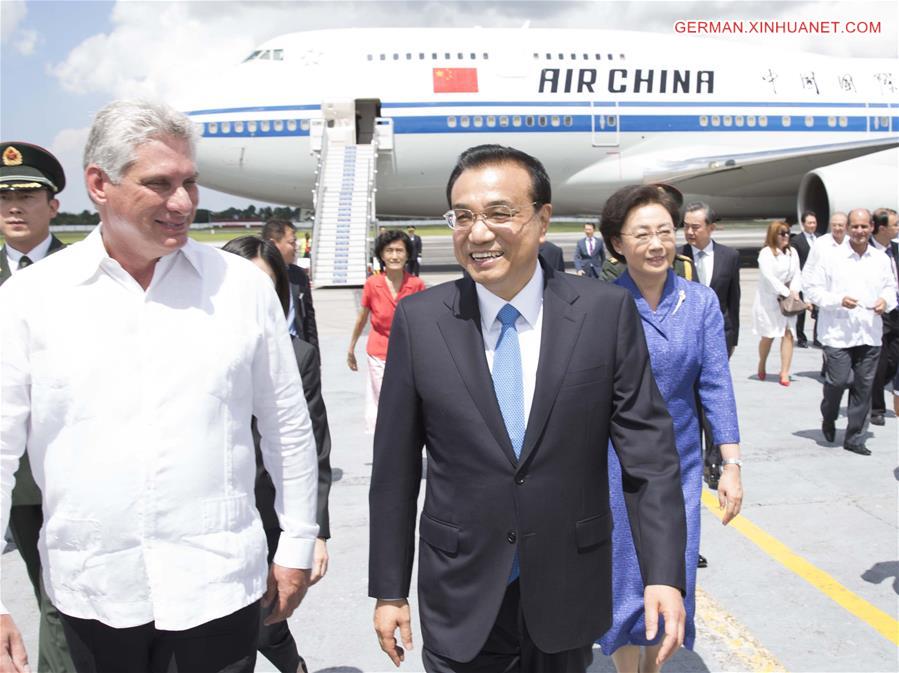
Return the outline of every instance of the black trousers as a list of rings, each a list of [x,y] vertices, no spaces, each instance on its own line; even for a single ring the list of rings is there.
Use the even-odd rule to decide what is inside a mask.
[[[871,408],[873,412],[883,414],[886,409],[884,390],[885,385],[892,380],[896,373],[899,365],[899,309],[896,309],[883,317],[883,331],[881,352],[873,384]]]
[[[804,330],[807,311],[802,311],[797,316],[796,328],[797,342],[802,343],[806,342],[807,340]],[[803,293],[799,292],[800,299],[804,299]]]
[[[880,352],[880,346],[859,345],[847,348],[824,347],[825,357],[825,377],[821,406],[822,420],[833,423],[837,420],[839,409],[844,390],[849,387],[849,396],[847,412],[848,420],[844,440],[844,446],[858,447],[863,445],[868,424],[873,380]]]
[[[583,673],[592,662],[592,642],[581,648],[555,653],[547,653],[539,650],[529,635],[520,606],[519,580],[515,580],[507,589],[498,616],[483,648],[473,660],[468,662],[458,662],[439,655],[424,646],[422,653],[423,664],[427,673]]]
[[[61,615],[71,655],[78,673],[252,673],[255,667],[258,624],[260,617],[259,600],[231,614],[183,631],[168,631],[156,629],[153,622],[131,628],[114,628],[97,621]]]
[[[276,607],[274,602],[267,608],[262,608],[259,624],[257,647],[258,651],[282,673],[296,673],[301,669],[306,672],[305,662],[299,654],[296,643],[290,631],[287,620],[270,625],[264,625],[263,620]],[[271,564],[276,551],[281,531],[279,528],[265,528],[268,550],[268,563]]]

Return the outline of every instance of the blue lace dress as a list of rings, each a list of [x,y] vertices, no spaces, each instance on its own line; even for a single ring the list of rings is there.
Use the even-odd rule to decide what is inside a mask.
[[[641,316],[655,380],[672,416],[680,462],[687,526],[685,603],[687,618],[684,646],[692,650],[695,638],[695,588],[700,535],[700,501],[702,486],[702,457],[696,399],[698,394],[711,427],[715,444],[739,443],[736,407],[728,362],[723,320],[716,295],[710,288],[682,278],[669,271],[660,303],[654,313],[627,272],[614,281],[632,293]],[[646,641],[643,599],[644,586],[638,564],[622,492],[621,468],[616,453],[609,445],[609,475],[610,503],[614,521],[612,578],[613,588],[613,619],[611,628],[598,641],[606,655],[624,645],[646,645],[660,643],[665,631],[662,624],[655,640]]]

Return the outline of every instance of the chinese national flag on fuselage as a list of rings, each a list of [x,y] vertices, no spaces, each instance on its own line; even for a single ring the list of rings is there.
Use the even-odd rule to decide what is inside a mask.
[[[433,87],[434,93],[478,93],[478,87],[477,68],[433,68]]]

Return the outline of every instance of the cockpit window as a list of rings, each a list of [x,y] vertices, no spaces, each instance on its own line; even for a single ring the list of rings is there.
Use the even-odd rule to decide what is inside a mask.
[[[256,59],[259,55],[262,52],[259,50],[255,50],[246,58],[244,62],[245,62]]]
[[[246,58],[244,62],[255,60],[267,60],[284,61],[284,49],[268,49],[266,50],[255,50]]]
[[[279,61],[283,61],[283,56],[284,50],[282,49],[274,49],[272,52],[272,56],[273,60]]]
[[[269,50],[265,50],[260,54],[258,58],[261,60],[271,60],[271,51]]]

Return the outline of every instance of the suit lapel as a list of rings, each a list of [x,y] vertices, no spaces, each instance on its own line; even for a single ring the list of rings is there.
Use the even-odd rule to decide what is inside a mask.
[[[4,245],[0,250],[0,284],[4,283],[11,275],[11,271],[9,266],[6,246]]]
[[[451,311],[438,320],[438,326],[467,390],[500,448],[513,465],[517,463],[494,391],[493,383],[486,360],[475,283],[467,277],[456,282],[456,293],[452,305],[446,304]]]
[[[687,257],[692,261],[694,261],[693,256],[692,246],[689,244],[685,244],[681,250],[681,254]]]
[[[573,305],[579,296],[573,288],[544,266],[545,282],[540,352],[535,389],[519,464],[524,464],[542,434],[568,369],[568,365],[583,323],[584,314],[574,309]]]
[[[66,245],[54,235],[51,237],[51,241],[50,245],[48,249],[48,255],[58,251],[66,247]]]

